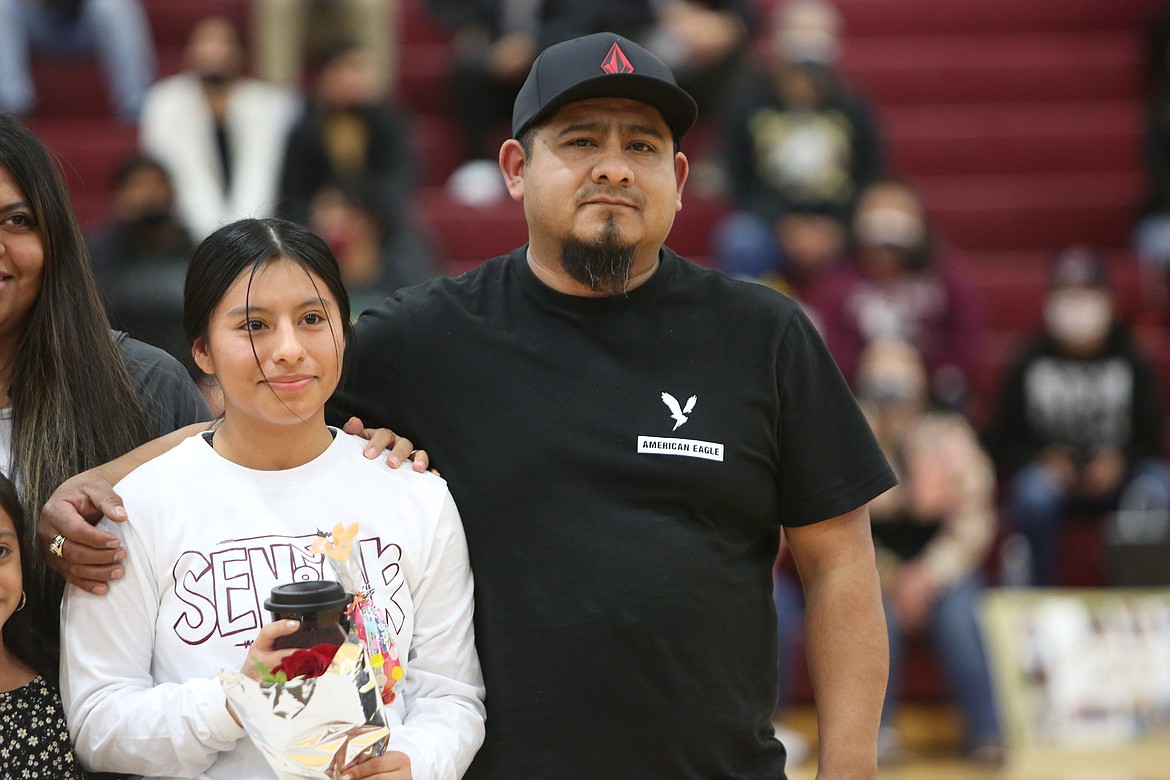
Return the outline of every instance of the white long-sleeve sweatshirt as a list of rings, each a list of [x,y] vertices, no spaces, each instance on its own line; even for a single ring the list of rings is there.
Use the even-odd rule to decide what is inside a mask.
[[[69,586],[62,608],[61,690],[76,753],[87,768],[149,777],[257,779],[276,776],[228,711],[216,670],[242,668],[248,644],[271,616],[262,606],[273,585],[292,581],[335,578],[327,560],[309,550],[317,531],[359,522],[353,545],[376,604],[384,610],[406,672],[396,699],[386,710],[391,734],[389,749],[409,754],[415,780],[453,780],[463,774],[484,737],[483,683],[472,630],[472,581],[461,520],[444,481],[433,475],[392,468],[362,456],[363,441],[338,431],[330,448],[307,464],[283,471],[252,471],[219,457],[204,434],[193,437],[131,473],[116,486],[131,518],[123,524],[103,519],[102,526],[120,537],[126,550],[125,575],[100,597]]]

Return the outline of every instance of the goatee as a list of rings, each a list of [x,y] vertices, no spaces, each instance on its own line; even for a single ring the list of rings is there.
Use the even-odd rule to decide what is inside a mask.
[[[620,295],[626,292],[631,272],[636,256],[636,245],[622,241],[619,230],[614,220],[610,219],[606,223],[598,240],[589,242],[573,237],[566,238],[561,244],[561,260],[563,269],[575,280],[594,292],[612,296]]]

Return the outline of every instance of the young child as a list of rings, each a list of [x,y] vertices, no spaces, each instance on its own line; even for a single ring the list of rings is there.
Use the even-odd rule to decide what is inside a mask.
[[[458,778],[483,740],[484,716],[482,679],[472,629],[472,582],[460,517],[444,482],[434,475],[395,469],[362,456],[366,442],[325,425],[324,406],[338,383],[351,316],[336,262],[324,243],[303,227],[280,220],[246,220],[225,226],[208,237],[192,256],[185,287],[184,326],[197,365],[216,380],[223,394],[224,415],[213,431],[196,435],[133,472],[116,486],[131,519],[124,523],[102,522],[126,547],[125,576],[100,598],[70,586],[63,605],[62,696],[78,755],[88,769],[157,777],[272,778],[273,772],[230,712],[215,672],[236,667],[257,678],[256,660],[271,669],[291,650],[274,650],[273,641],[293,630],[288,621],[268,623],[262,603],[275,583],[333,578],[323,557],[310,551],[318,530],[359,523],[352,545],[375,602],[393,632],[405,675],[399,695],[386,709],[391,735],[386,754],[346,768],[350,778]]]
[[[40,640],[26,609],[29,578],[21,564],[27,553],[24,547],[24,517],[15,487],[8,478],[0,473],[0,628],[0,749],[6,777],[49,777],[78,780],[83,776],[70,744],[59,694],[50,678],[55,678],[56,669],[41,668],[52,655],[46,643]]]

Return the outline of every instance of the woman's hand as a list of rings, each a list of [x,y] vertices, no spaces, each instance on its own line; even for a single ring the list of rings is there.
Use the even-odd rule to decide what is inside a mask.
[[[414,470],[420,472],[426,471],[429,464],[429,457],[425,450],[414,450],[412,442],[407,438],[398,436],[394,432],[384,428],[366,428],[358,417],[351,417],[343,427],[344,432],[366,439],[369,443],[363,452],[367,459],[375,459],[384,451],[389,450],[385,461],[393,468],[397,468],[405,461],[409,460]]]
[[[340,780],[413,780],[409,756],[402,752],[391,751],[380,756],[359,758],[349,765],[340,776]]]

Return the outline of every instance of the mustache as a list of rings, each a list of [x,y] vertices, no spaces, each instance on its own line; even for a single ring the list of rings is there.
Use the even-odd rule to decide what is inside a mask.
[[[637,208],[643,207],[645,199],[641,193],[632,189],[621,189],[600,185],[584,186],[576,192],[576,200],[578,204],[600,199],[610,199],[626,203]]]

